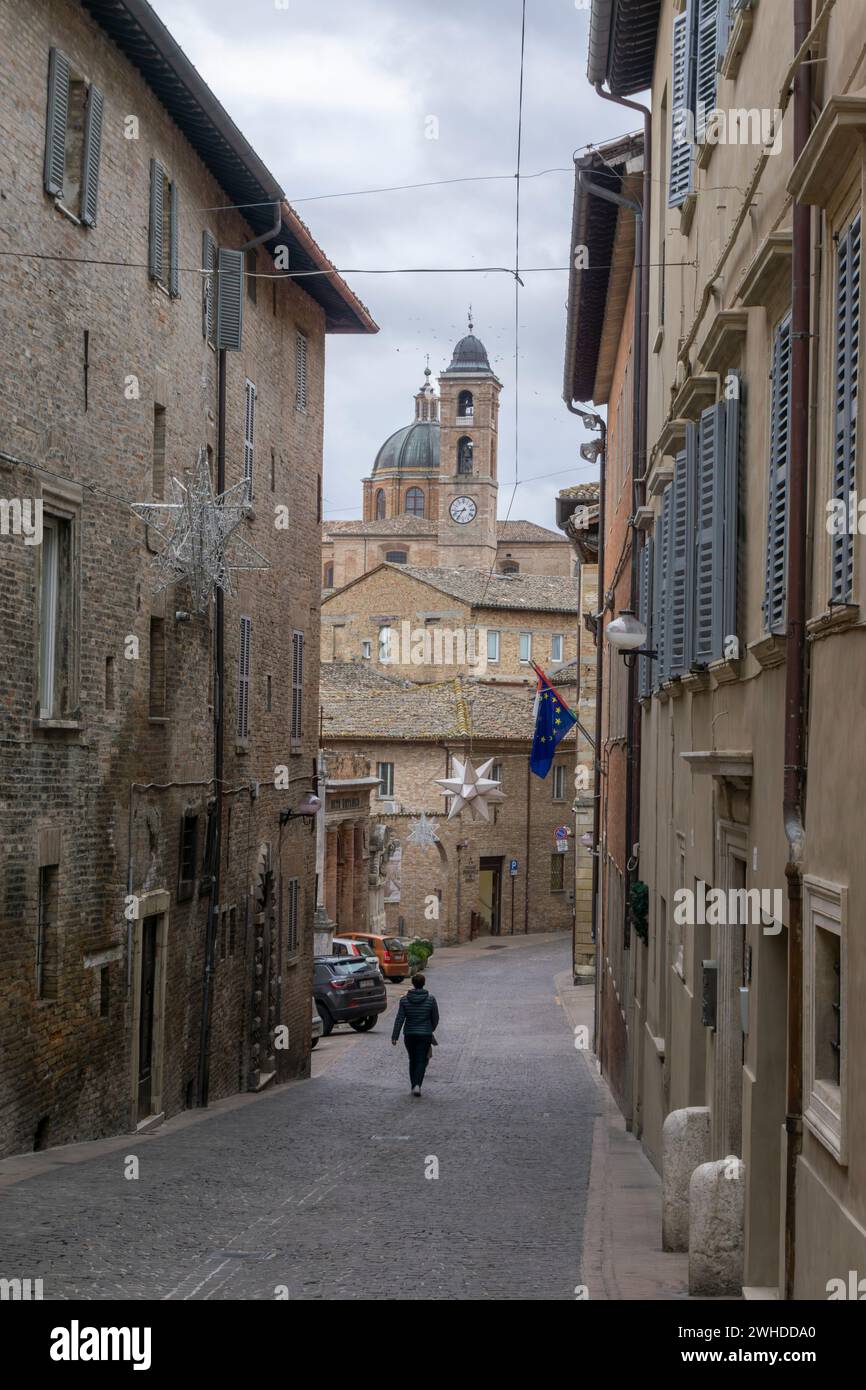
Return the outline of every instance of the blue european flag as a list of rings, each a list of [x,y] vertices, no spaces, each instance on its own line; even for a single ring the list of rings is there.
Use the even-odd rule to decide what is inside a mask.
[[[542,671],[537,666],[538,684],[535,705],[535,727],[530,758],[530,770],[542,779],[546,777],[553,762],[557,746],[577,721]]]

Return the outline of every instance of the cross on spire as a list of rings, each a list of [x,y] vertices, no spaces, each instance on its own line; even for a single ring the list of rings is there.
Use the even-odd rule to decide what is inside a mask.
[[[472,307],[470,303],[468,314],[468,328],[470,335],[473,331]]]

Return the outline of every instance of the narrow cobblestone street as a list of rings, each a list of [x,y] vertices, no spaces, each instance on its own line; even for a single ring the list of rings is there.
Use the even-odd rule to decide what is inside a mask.
[[[45,1298],[270,1299],[284,1285],[291,1299],[570,1299],[581,1280],[581,1250],[595,1118],[601,1094],[556,996],[554,977],[568,965],[568,939],[502,942],[432,965],[429,981],[443,1012],[439,1041],[420,1102],[410,1097],[404,1047],[391,1048],[390,1025],[401,988],[388,987],[392,1006],[372,1033],[324,1038],[314,1056],[316,1076],[179,1128],[133,1137],[77,1162],[85,1148],[35,1177],[16,1182],[3,1193],[0,1238],[7,1266],[44,1280]],[[132,1153],[141,1161],[138,1181],[124,1178],[124,1160]],[[438,1180],[424,1177],[432,1156],[439,1160]]]

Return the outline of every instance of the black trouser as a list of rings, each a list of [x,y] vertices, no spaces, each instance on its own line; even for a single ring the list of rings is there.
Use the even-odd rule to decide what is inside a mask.
[[[427,1057],[431,1044],[431,1039],[429,1035],[404,1035],[404,1042],[408,1055],[411,1087],[422,1085],[427,1066]]]

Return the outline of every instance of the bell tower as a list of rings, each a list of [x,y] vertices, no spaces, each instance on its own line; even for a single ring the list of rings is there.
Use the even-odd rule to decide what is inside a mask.
[[[438,536],[438,564],[443,567],[493,570],[497,552],[496,516],[498,488],[497,475],[498,414],[501,383],[491,369],[485,347],[474,334],[470,308],[467,335],[456,344],[450,365],[440,377],[440,459]]]

